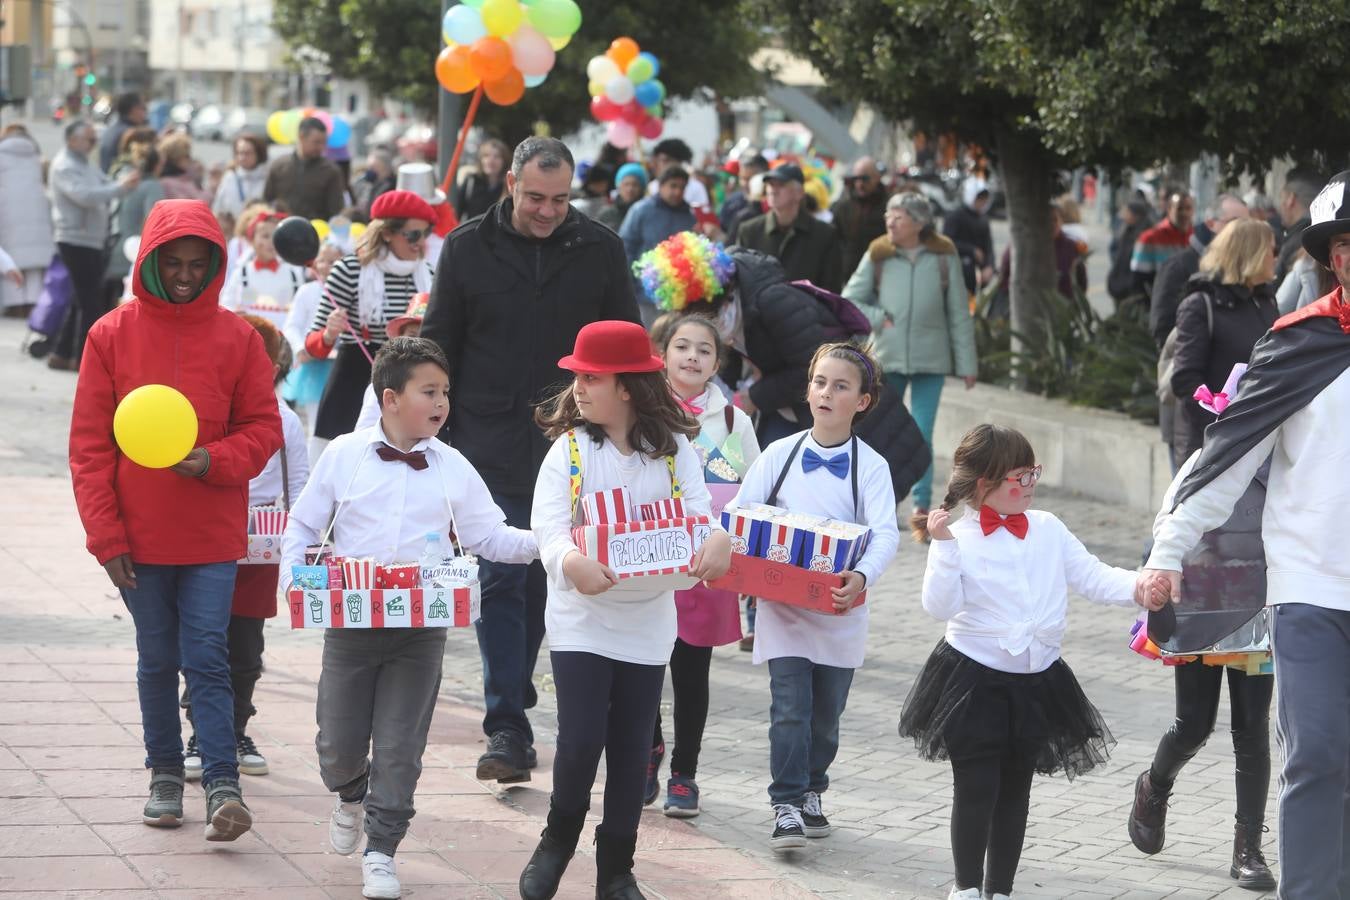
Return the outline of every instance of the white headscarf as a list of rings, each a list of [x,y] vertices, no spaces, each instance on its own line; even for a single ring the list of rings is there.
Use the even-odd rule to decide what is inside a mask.
[[[403,260],[386,249],[371,262],[361,267],[358,285],[358,307],[360,324],[368,326],[378,324],[378,318],[385,305],[387,275],[406,277],[412,274],[416,293],[429,292],[432,284],[432,271],[426,259],[420,256],[411,260]]]

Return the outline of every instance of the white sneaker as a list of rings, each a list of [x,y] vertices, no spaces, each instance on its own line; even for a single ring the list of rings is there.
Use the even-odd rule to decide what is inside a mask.
[[[343,802],[340,797],[330,816],[330,842],[333,848],[338,854],[346,856],[354,852],[360,840],[364,815],[364,801]]]
[[[401,886],[396,875],[396,863],[392,857],[376,851],[369,851],[362,856],[363,886],[362,896],[374,900],[394,900],[401,897]]]
[[[958,891],[954,886],[948,896],[948,900],[982,900],[980,888],[972,888]]]
[[[775,826],[769,841],[771,849],[778,852],[803,848],[808,844],[804,829],[801,811],[797,807],[790,804],[774,804]]]
[[[267,775],[269,771],[267,762],[258,750],[253,740],[245,735],[237,739],[237,760],[240,773],[255,776]]]
[[[195,732],[190,737],[186,749],[184,761],[184,777],[186,781],[198,781],[202,778],[203,766]]]

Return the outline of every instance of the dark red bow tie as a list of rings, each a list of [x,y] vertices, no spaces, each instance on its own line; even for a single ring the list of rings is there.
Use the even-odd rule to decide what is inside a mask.
[[[983,506],[980,511],[980,522],[983,533],[987,536],[1002,527],[1018,539],[1024,539],[1027,533],[1029,524],[1027,516],[1021,512],[1004,517],[988,506]]]
[[[255,270],[269,270],[275,272],[279,270],[279,262],[275,259],[266,262],[256,259],[255,259],[253,263]]]
[[[385,461],[400,461],[406,463],[415,470],[419,471],[427,469],[429,464],[424,450],[420,450],[405,452],[391,446],[386,443],[382,443],[376,450],[378,456]]]

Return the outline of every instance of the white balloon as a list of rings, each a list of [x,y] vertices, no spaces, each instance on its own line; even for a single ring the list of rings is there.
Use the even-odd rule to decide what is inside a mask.
[[[619,75],[607,81],[605,94],[609,100],[618,105],[624,105],[633,100],[635,93],[635,88],[631,81],[625,76]]]
[[[141,239],[139,235],[130,235],[123,241],[122,248],[124,255],[128,261],[135,263],[139,251]]]
[[[586,69],[589,81],[607,84],[614,78],[623,74],[617,64],[607,56],[602,55],[591,58]]]

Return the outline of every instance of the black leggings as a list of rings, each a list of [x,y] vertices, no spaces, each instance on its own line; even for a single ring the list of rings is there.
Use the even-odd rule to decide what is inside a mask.
[[[1023,846],[1035,760],[1033,756],[1005,755],[951,760],[954,781],[951,834],[957,890],[981,888],[985,894],[1010,894]]]
[[[81,358],[87,334],[92,324],[108,311],[103,280],[105,258],[103,250],[58,242],[57,248],[62,261],[70,273],[72,293],[57,340],[52,350],[53,355],[78,362]]]
[[[553,650],[550,654],[556,693],[558,732],[554,766],[552,807],[571,816],[587,810],[601,754],[605,755],[607,774],[604,795],[604,815],[596,833],[619,839],[635,837],[642,812],[651,735],[661,695],[665,667],[622,662],[591,653]]]
[[[1247,674],[1235,669],[1196,662],[1175,667],[1176,718],[1171,728],[1162,737],[1150,770],[1151,783],[1169,791],[1182,768],[1204,746],[1215,725],[1225,670],[1228,680],[1235,765],[1237,822],[1250,825],[1263,825],[1270,777],[1269,716],[1274,680],[1272,676]]]
[[[669,665],[674,702],[672,711],[675,742],[670,759],[670,772],[693,779],[696,775],[698,760],[709,707],[709,673],[712,648],[690,645],[677,637]],[[663,741],[662,723],[658,707],[652,746],[660,745]]]

